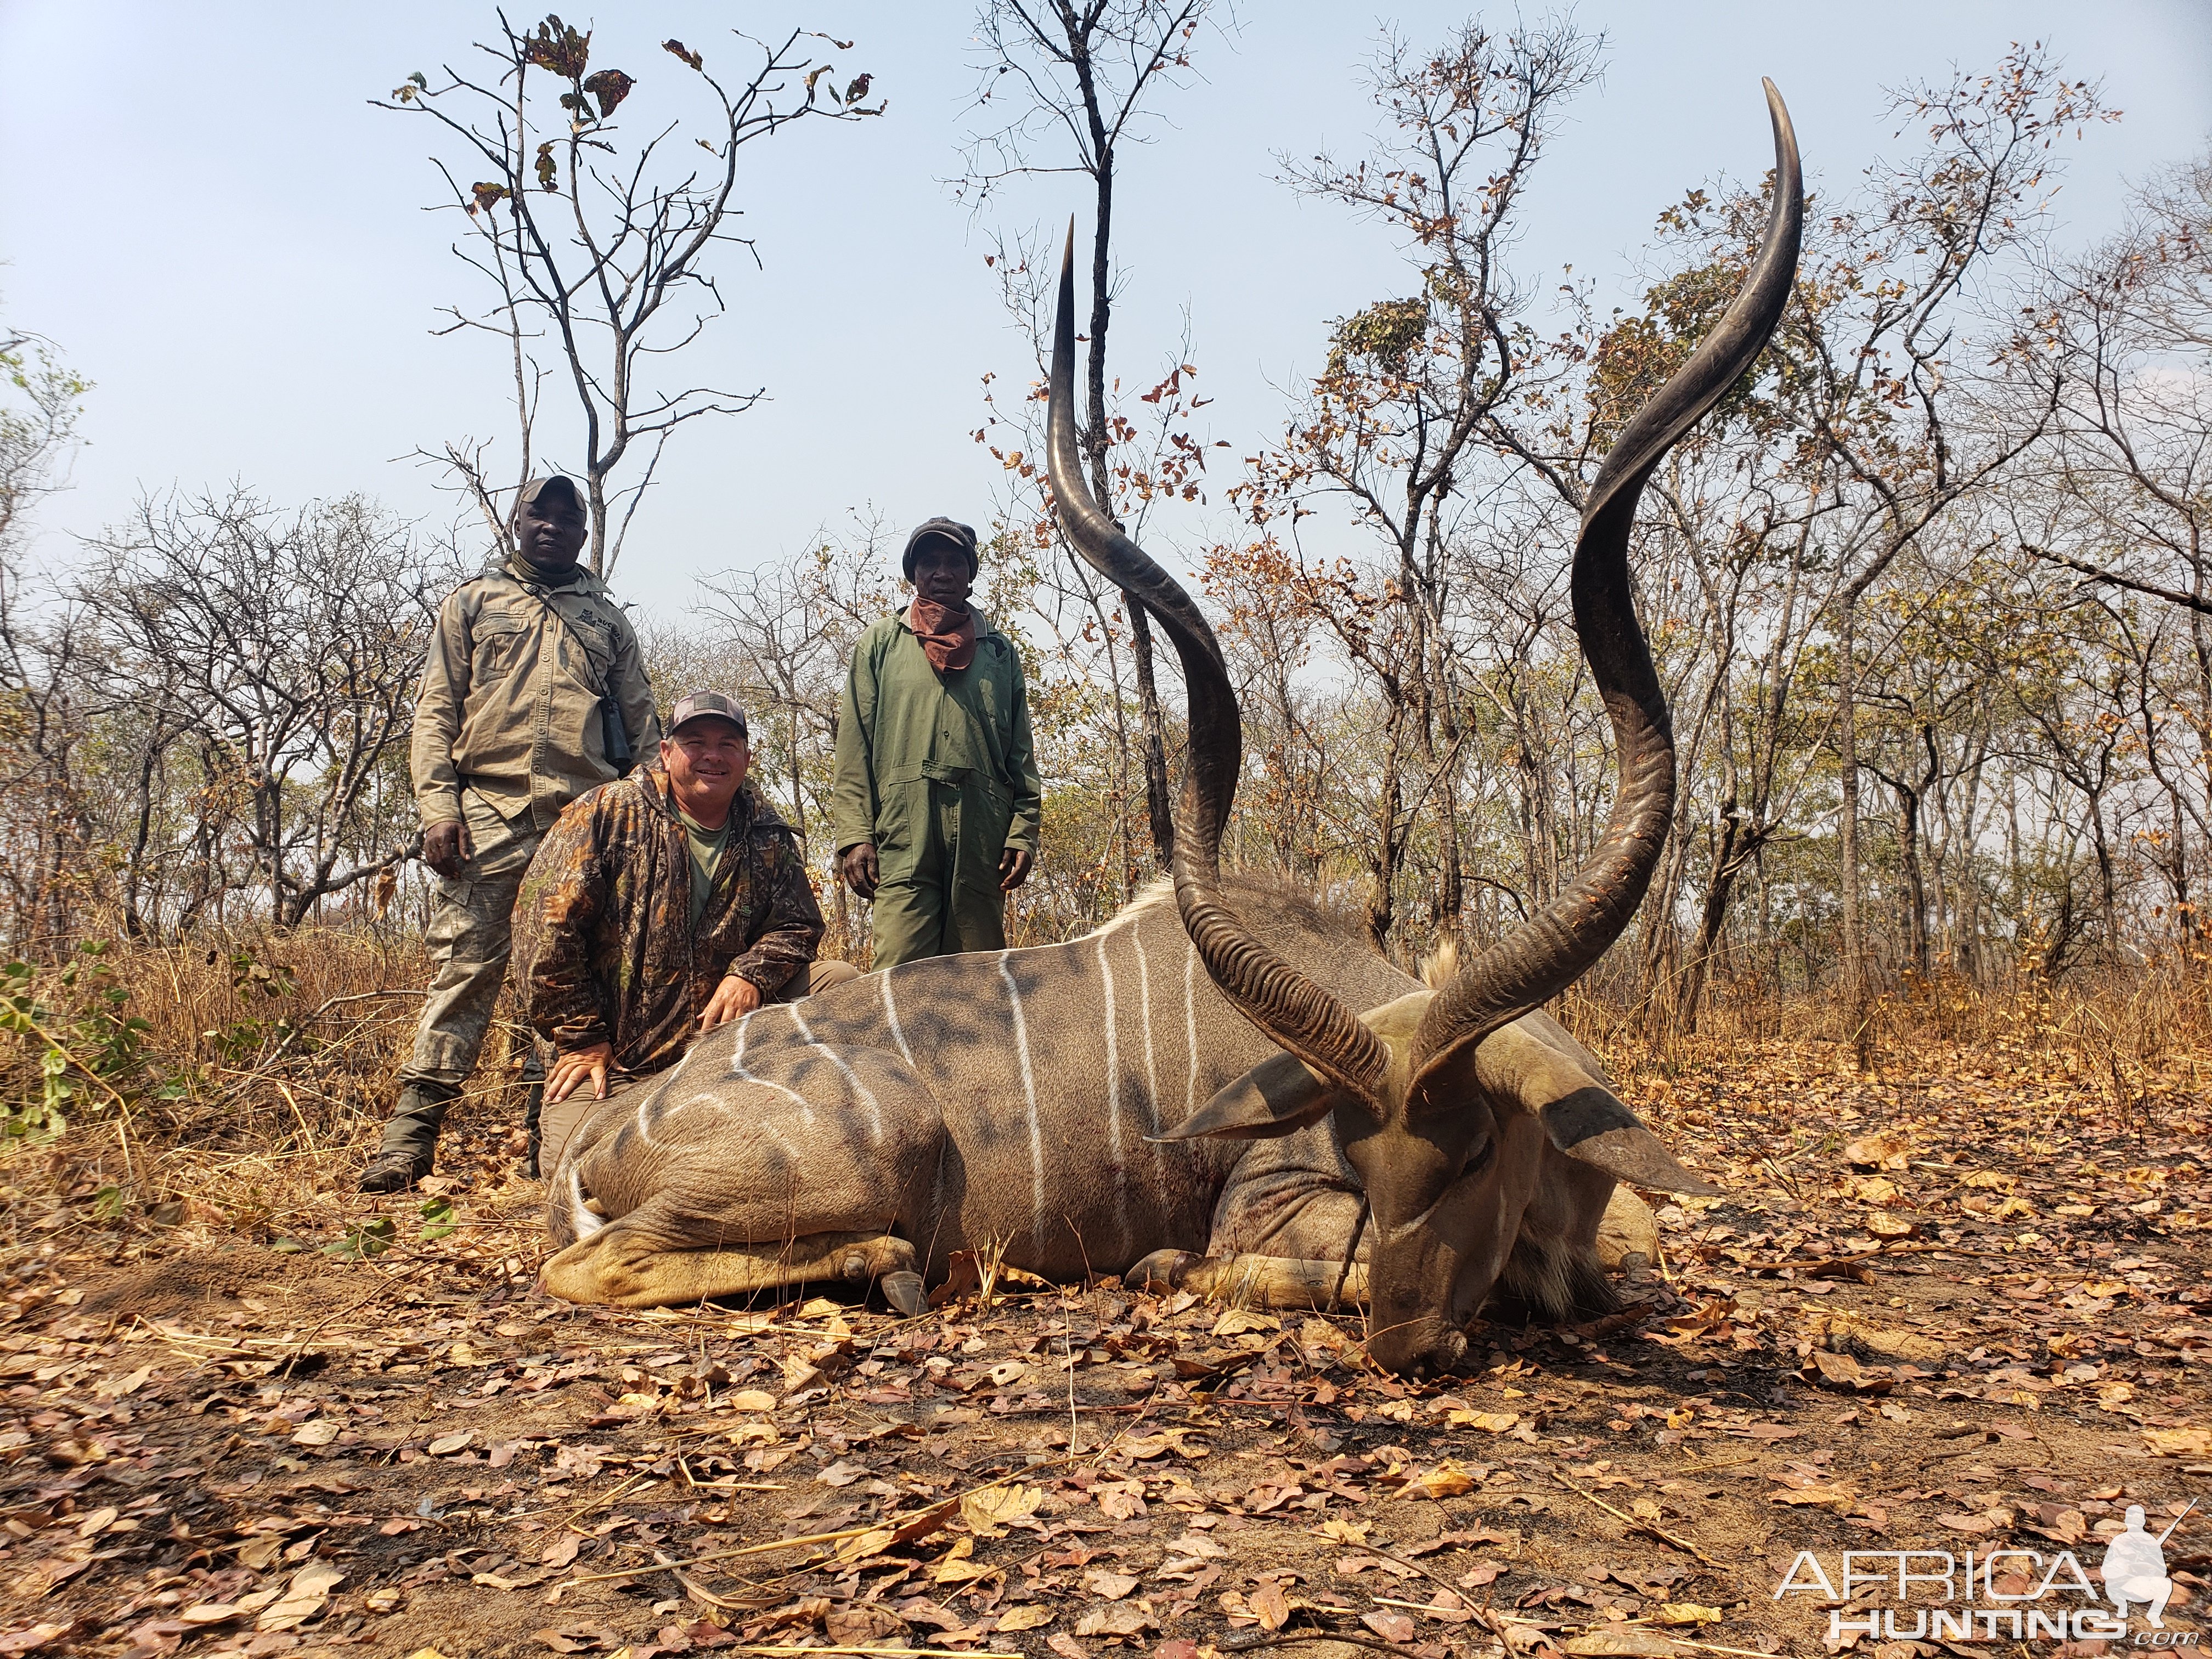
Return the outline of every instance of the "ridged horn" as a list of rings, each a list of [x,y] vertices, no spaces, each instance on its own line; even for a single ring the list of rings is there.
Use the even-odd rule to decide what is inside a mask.
[[[1181,660],[1189,706],[1188,762],[1178,811],[1172,864],[1178,907],[1187,931],[1210,976],[1242,1013],[1275,1042],[1338,1085],[1374,1098],[1388,1062],[1382,1043],[1344,1005],[1273,952],[1227,904],[1219,887],[1218,848],[1241,771],[1243,735],[1239,704],[1210,626],[1180,584],[1121,532],[1094,501],[1083,474],[1074,418],[1074,287],[1072,222],[1059,289],[1048,411],[1048,474],[1060,521],[1075,550],[1113,584],[1135,595],[1166,631]]]
[[[1717,327],[1684,365],[1633,416],[1605,458],[1586,503],[1574,554],[1571,588],[1577,639],[1613,723],[1620,776],[1607,824],[1597,848],[1571,884],[1508,937],[1470,963],[1433,999],[1414,1033],[1415,1071],[1449,1049],[1478,1040],[1538,1007],[1581,977],[1614,942],[1639,907],[1668,831],[1675,790],[1674,750],[1668,708],[1635,613],[1627,551],[1635,511],[1645,482],[1663,456],[1745,374],[1769,339],[1785,307],[1794,279],[1802,231],[1802,191],[1798,154],[1788,112],[1775,85],[1764,82],[1777,146],[1774,189],[1767,228],[1744,283]]]

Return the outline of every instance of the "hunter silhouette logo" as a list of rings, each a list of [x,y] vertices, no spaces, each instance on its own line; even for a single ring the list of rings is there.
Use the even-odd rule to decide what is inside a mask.
[[[2112,1540],[2102,1563],[2101,1575],[2120,1619],[2128,1618],[2130,1603],[2143,1602],[2145,1617],[2153,1628],[2164,1629],[2162,1614],[2175,1587],[2166,1573],[2163,1546],[2195,1503],[2193,1499],[2166,1529],[2154,1539],[2145,1529],[2145,1510],[2139,1505],[2130,1505],[2125,1512],[2125,1529]]]

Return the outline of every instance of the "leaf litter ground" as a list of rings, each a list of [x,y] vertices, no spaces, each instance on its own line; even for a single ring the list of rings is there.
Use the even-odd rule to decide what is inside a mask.
[[[515,1177],[504,1135],[462,1127],[441,1194],[379,1202],[327,1191],[286,1213],[322,1248],[284,1253],[245,1239],[204,1202],[129,1217],[55,1154],[18,1155],[0,1352],[0,1652],[131,1655],[931,1652],[1200,1656],[1258,1645],[1298,1654],[1821,1652],[1826,1604],[1773,1593],[1799,1550],[2073,1548],[2092,1571],[2131,1502],[2159,1528],[2212,1486],[2212,1260],[2200,1146],[2206,1115],[2193,1061],[2125,1090],[2061,1056],[1923,1047],[1906,1068],[1857,1073],[1826,1044],[1778,1044],[1638,1076],[1630,1093],[1724,1197],[1662,1208],[1663,1262],[1627,1276],[1626,1311],[1578,1328],[1483,1327],[1474,1372],[1431,1385],[1400,1382],[1362,1364],[1355,1322],[1130,1293],[1112,1282],[1068,1292],[1015,1283],[902,1322],[851,1297],[644,1314],[571,1308],[536,1293],[538,1187]],[[2172,1535],[2171,1627],[2198,1629],[2212,1520],[2200,1505]],[[1937,1644],[1891,1643],[1881,1659],[1937,1651]]]

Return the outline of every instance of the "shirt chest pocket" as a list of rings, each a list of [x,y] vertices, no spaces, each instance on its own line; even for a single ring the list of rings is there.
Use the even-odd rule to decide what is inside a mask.
[[[499,613],[488,613],[478,617],[471,631],[471,681],[478,688],[499,684],[523,671],[532,654],[533,630],[523,618]]]
[[[562,654],[564,666],[595,695],[610,684],[617,643],[611,627],[600,618],[587,617],[562,618],[573,644]]]

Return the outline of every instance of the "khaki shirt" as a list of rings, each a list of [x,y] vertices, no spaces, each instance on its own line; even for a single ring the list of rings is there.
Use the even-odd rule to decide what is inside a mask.
[[[552,588],[517,556],[461,586],[441,605],[428,655],[413,723],[410,762],[420,817],[425,825],[462,819],[461,791],[473,790],[511,822],[526,817],[537,830],[549,829],[571,799],[617,775],[607,757],[599,701],[603,688],[613,691],[636,763],[648,762],[660,733],[635,631],[602,581],[585,570]]]

